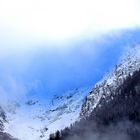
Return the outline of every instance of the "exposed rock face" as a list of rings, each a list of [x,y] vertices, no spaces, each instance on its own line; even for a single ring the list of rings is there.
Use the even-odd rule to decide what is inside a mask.
[[[2,108],[1,106],[0,109],[0,140],[19,140],[12,137],[12,136],[7,133],[2,132],[4,131],[4,124],[8,122],[7,121],[6,114]]]
[[[0,131],[3,131],[4,129],[4,124],[6,121],[6,115],[3,109],[0,107]]]

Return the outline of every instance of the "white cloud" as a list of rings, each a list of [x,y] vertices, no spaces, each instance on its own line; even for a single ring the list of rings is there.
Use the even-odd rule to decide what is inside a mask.
[[[1,21],[0,27],[5,28],[11,31],[11,28],[15,32],[21,33],[31,39],[42,40],[58,40],[62,41],[82,35],[82,34],[87,35],[90,33],[100,33],[115,29],[130,27],[140,25],[140,5],[139,0],[11,0],[0,0],[0,23]]]
[[[16,101],[18,99],[22,99],[26,97],[27,92],[27,88],[22,84],[14,78],[9,76],[7,76],[5,80],[4,78],[4,80],[0,82],[0,96],[1,94],[0,102],[0,106],[3,106],[8,105],[6,104],[10,101]]]

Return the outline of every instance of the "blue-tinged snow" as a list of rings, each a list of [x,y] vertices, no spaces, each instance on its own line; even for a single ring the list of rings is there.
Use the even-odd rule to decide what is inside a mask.
[[[5,107],[5,110],[7,115],[8,123],[5,123],[5,131],[13,136],[18,138],[21,140],[46,140],[49,136],[49,134],[53,133],[57,130],[59,130],[64,129],[64,128],[69,126],[74,123],[74,122],[79,120],[79,117],[82,105],[85,97],[89,92],[91,90],[91,86],[86,88],[82,88],[69,91],[66,92],[60,95],[54,95],[52,99],[47,100],[43,100],[35,99],[35,98],[20,102],[17,101],[13,102],[9,102],[9,105]]]

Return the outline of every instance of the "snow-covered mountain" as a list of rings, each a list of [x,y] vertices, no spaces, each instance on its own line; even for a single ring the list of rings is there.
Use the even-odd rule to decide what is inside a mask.
[[[31,98],[27,100],[17,101],[9,101],[8,105],[2,107],[0,111],[6,115],[5,122],[0,114],[0,122],[2,122],[2,126],[4,123],[4,132],[8,133],[17,138],[21,140],[44,140],[48,139],[49,135],[57,130],[60,130],[70,126],[72,124],[82,118],[89,116],[96,106],[100,106],[100,101],[105,99],[107,103],[109,99],[107,97],[115,93],[114,91],[122,84],[124,79],[129,75],[132,75],[135,71],[140,69],[140,45],[136,45],[136,46],[130,49],[126,50],[126,53],[121,58],[118,64],[111,73],[107,74],[102,80],[95,85],[93,89],[90,87],[72,90],[59,95],[55,95],[50,99],[43,100],[36,98]]]
[[[99,105],[100,107],[100,102],[103,98],[104,101],[105,99],[107,103],[109,99],[107,97],[115,93],[116,88],[120,86],[123,82],[124,78],[125,80],[127,76],[131,75],[136,71],[140,69],[140,45],[138,44],[131,48],[129,48],[129,46],[126,52],[121,58],[118,64],[112,72],[108,74],[99,82],[95,85],[93,89],[86,98],[86,99],[82,107],[81,113],[80,114],[81,118],[85,118],[85,117],[89,116],[96,106]]]
[[[7,122],[4,122],[4,132],[8,133],[14,137],[15,137],[21,140],[47,140],[50,134],[55,132],[56,130],[60,130],[70,126],[73,123],[79,119],[81,108],[82,105],[85,97],[89,92],[92,89],[89,87],[85,88],[82,88],[69,91],[59,95],[61,95],[62,96],[54,95],[55,96],[51,99],[47,100],[40,100],[33,98],[30,99],[25,101],[9,101],[8,105],[3,107],[4,110],[6,114],[6,118]]]

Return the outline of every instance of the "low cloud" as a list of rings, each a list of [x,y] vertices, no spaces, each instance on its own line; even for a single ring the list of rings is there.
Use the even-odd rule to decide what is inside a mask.
[[[127,120],[125,120],[114,124],[113,123],[108,126],[104,126],[99,128],[95,125],[93,128],[93,124],[94,125],[92,121],[92,128],[91,126],[90,128],[91,124],[86,128],[84,127],[86,126],[83,126],[85,131],[81,134],[83,136],[80,136],[76,134],[73,135],[66,138],[65,140],[134,140],[135,137],[135,140],[140,136],[136,135],[138,132],[138,134],[140,133],[140,129],[139,125],[133,123]],[[82,127],[82,126],[79,129],[79,131]],[[79,133],[80,135],[80,132]]]

